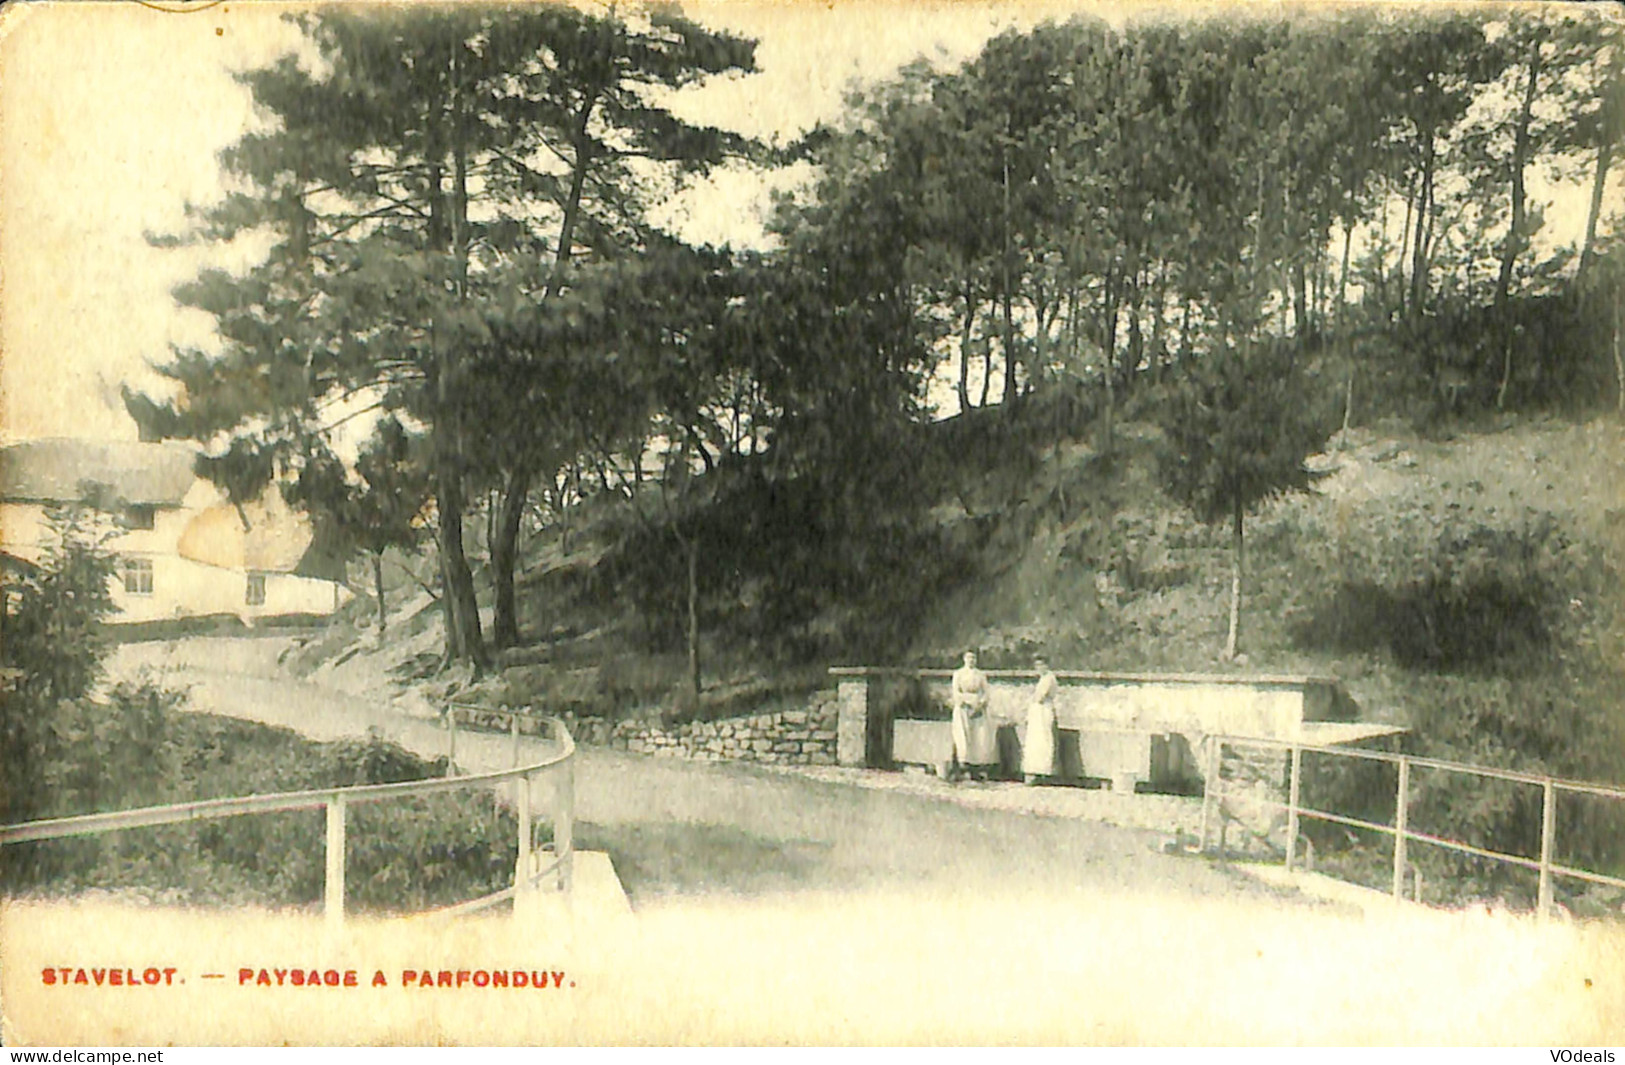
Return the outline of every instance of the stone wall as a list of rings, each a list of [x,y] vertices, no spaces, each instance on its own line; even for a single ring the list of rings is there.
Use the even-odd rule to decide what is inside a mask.
[[[564,720],[578,742],[664,757],[675,757],[709,761],[730,760],[797,765],[835,765],[837,748],[837,697],[833,691],[816,691],[805,708],[706,722],[692,722],[669,728],[638,721],[609,722],[598,718],[577,719],[567,713]]]

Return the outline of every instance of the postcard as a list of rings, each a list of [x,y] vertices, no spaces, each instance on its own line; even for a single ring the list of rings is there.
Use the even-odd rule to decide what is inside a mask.
[[[289,4],[146,0],[15,4],[0,19],[0,1030],[6,1046],[1185,1045],[1607,1046],[1625,1036],[1625,317],[1620,145],[1625,49],[1618,11],[1585,5],[1093,5],[1078,3]]]

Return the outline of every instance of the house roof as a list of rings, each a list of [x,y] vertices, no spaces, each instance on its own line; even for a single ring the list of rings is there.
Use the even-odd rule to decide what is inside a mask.
[[[176,442],[146,443],[55,438],[24,442],[0,449],[0,498],[10,501],[46,503],[85,502],[89,485],[105,486],[113,498],[128,504],[179,506],[195,481],[194,466],[195,452],[190,446]]]

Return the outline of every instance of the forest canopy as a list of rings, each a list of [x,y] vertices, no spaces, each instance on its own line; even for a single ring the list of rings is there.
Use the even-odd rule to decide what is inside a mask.
[[[469,506],[490,508],[495,641],[518,643],[514,588],[521,528],[598,494],[624,502],[630,521],[618,570],[645,604],[678,603],[697,694],[703,600],[721,594],[772,605],[750,616],[788,639],[834,600],[896,611],[905,588],[954,563],[925,520],[936,468],[921,435],[943,411],[997,408],[1008,432],[1062,435],[1088,435],[1106,455],[1126,406],[1177,425],[1246,423],[1294,414],[1290,434],[1217,433],[1251,452],[1174,456],[1168,485],[1205,515],[1234,520],[1239,564],[1241,511],[1296,480],[1302,456],[1342,421],[1625,402],[1618,337],[1625,250],[1614,234],[1614,153],[1625,108],[1619,21],[1589,7],[1348,7],[1309,18],[1074,19],[1001,34],[957,69],[918,63],[853,95],[843,117],[786,147],[681,120],[667,102],[690,84],[755,70],[755,44],[670,12],[592,14],[557,6],[359,13],[326,8],[300,19],[323,60],[319,73],[291,59],[243,76],[269,122],[222,157],[236,192],[174,239],[217,242],[254,227],[277,235],[269,257],[247,273],[204,272],[176,296],[215,317],[221,349],[176,351],[163,371],[181,387],[175,402],[126,397],[145,434],[205,441],[204,469],[237,499],[291,481],[314,512],[382,513],[364,499],[371,484],[413,485],[404,515],[428,514],[434,528],[449,659],[488,660],[462,525]],[[691,247],[653,220],[671,193],[727,159],[769,169],[797,158],[813,163],[812,185],[780,201],[768,252]],[[375,479],[333,464],[329,409],[360,397],[384,420],[369,454],[422,466]],[[1589,216],[1577,248],[1547,239],[1540,188],[1576,188]]]

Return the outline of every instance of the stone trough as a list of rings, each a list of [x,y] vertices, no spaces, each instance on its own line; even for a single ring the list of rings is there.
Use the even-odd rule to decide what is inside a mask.
[[[1191,792],[1201,787],[1204,763],[1201,754],[1207,736],[1221,735],[1327,744],[1353,743],[1403,731],[1395,727],[1355,721],[1359,709],[1335,678],[1308,675],[1105,673],[1058,670],[1054,707],[1060,735],[1061,782],[1108,781],[1114,791]],[[877,767],[924,766],[939,770],[951,759],[950,710],[951,670],[906,670],[869,667],[836,667],[829,670],[838,690],[837,760],[841,765]],[[1029,670],[988,670],[989,710],[999,727],[1001,767],[1012,773],[1018,764],[1028,706],[1039,674]]]

